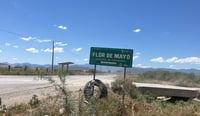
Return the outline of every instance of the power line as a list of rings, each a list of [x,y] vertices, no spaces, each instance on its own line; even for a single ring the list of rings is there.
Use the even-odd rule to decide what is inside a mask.
[[[3,29],[0,29],[1,32],[4,32],[14,35],[21,37],[27,37],[25,35],[11,31]]]

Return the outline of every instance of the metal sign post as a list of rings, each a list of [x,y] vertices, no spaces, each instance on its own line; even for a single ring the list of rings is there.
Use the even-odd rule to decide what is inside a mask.
[[[126,78],[125,80],[126,76],[126,67],[124,67],[124,78],[123,89],[122,102],[124,108],[124,104],[125,94],[125,90]]]
[[[94,66],[93,79],[94,80],[95,80],[96,72],[96,63]]]

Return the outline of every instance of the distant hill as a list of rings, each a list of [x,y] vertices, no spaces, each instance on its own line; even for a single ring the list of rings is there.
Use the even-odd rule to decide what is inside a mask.
[[[200,70],[194,69],[177,69],[161,68],[146,68],[135,67],[131,68],[127,68],[127,72],[134,74],[140,74],[150,71],[162,70],[172,72],[176,72],[189,73],[193,73],[197,75],[200,75]],[[35,68],[38,67],[51,68],[51,65],[49,64],[41,65],[37,64],[25,63],[20,63],[10,64],[6,62],[2,62],[4,63],[0,63],[0,67],[4,67],[10,65],[14,67],[15,66],[26,66]],[[97,69],[97,70],[105,72],[123,72],[124,67],[119,67],[103,66],[99,66],[98,64]],[[94,65],[84,64],[72,64],[74,65],[70,65],[70,70],[87,70],[94,69]],[[59,66],[58,65],[54,65],[54,68],[59,68]]]
[[[88,66],[76,65],[71,65],[70,68],[70,70],[90,70],[92,68]]]
[[[176,72],[189,73],[193,73],[197,75],[200,75],[200,70],[194,69],[177,69],[161,68],[146,68],[135,67],[131,68],[127,68],[127,72],[134,74],[140,74],[150,71],[165,70],[163,71]],[[123,69],[125,68],[121,67],[117,67],[103,66],[99,66],[98,64],[97,69],[97,70],[107,72],[123,72]],[[84,69],[82,70],[92,69],[95,67],[92,65],[86,64],[84,65],[72,65],[71,67],[75,68],[74,69],[78,68],[79,70]]]
[[[200,70],[194,69],[175,69],[161,68],[141,68],[135,67],[128,70],[130,73],[136,74],[140,74],[150,71],[155,71],[160,70],[172,72],[176,72],[189,73],[193,73],[197,75],[200,75]]]
[[[44,65],[35,64],[27,63],[16,63],[12,64],[5,62],[4,63],[0,63],[0,67],[1,67],[5,66],[3,67],[10,65],[12,67],[17,67],[15,66],[19,67],[23,67],[26,66],[34,68],[39,67],[50,67],[52,66],[48,64]],[[58,65],[55,65],[55,67],[58,67]]]

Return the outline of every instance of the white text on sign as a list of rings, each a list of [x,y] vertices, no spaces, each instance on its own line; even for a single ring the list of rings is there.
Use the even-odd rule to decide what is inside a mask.
[[[112,54],[114,53],[109,53],[97,52],[93,52],[92,55],[93,57],[100,58],[108,58],[121,59],[125,60],[126,58],[127,60],[131,59],[131,56],[128,54],[120,54],[116,53]]]

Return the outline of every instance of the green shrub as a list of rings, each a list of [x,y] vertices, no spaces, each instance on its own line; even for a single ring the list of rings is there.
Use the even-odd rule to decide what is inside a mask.
[[[135,99],[139,97],[140,93],[138,89],[137,89],[133,83],[133,79],[129,78],[127,78],[126,80],[125,78],[125,82],[124,84],[124,80],[120,79],[116,79],[115,81],[111,83],[111,88],[113,92],[118,94],[121,95],[123,94],[123,91],[129,96],[133,99]]]
[[[122,79],[119,79],[115,80],[115,81],[111,83],[111,88],[113,92],[121,95],[123,92],[123,80]]]

